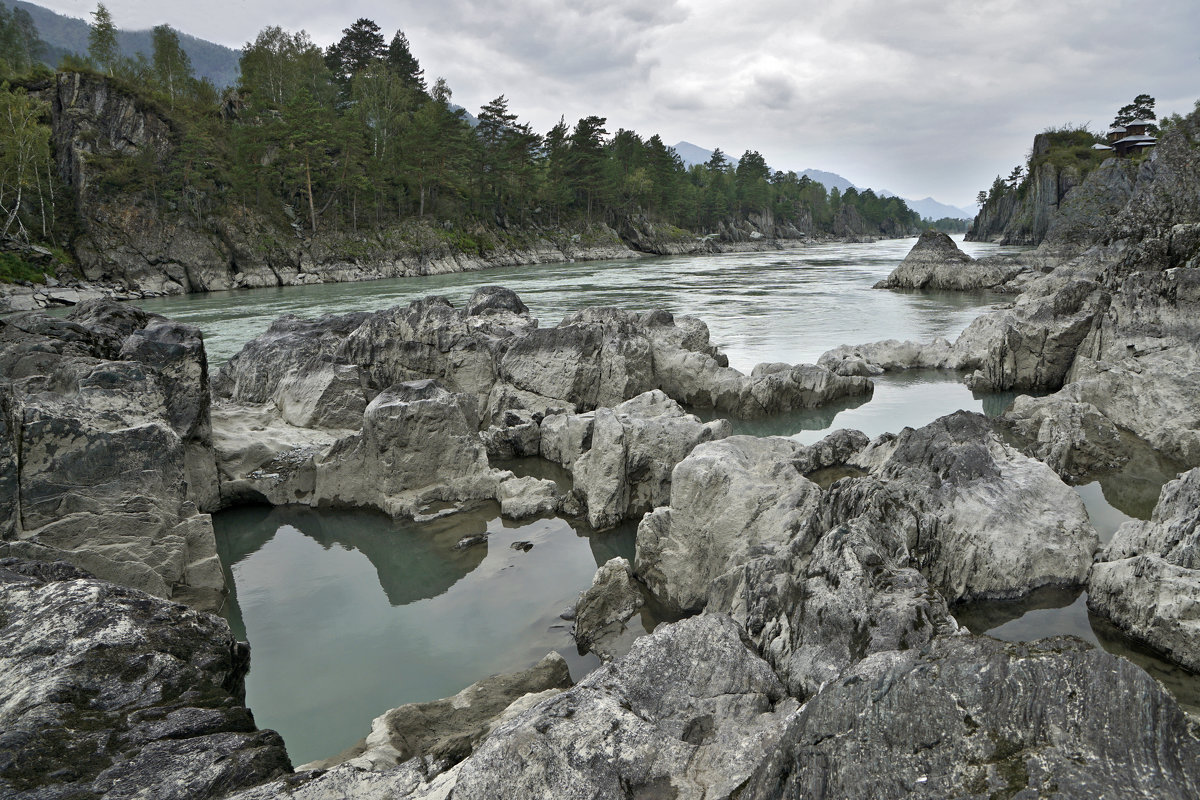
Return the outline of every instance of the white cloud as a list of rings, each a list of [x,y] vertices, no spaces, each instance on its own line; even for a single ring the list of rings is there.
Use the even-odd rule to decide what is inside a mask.
[[[358,16],[371,17],[389,34],[402,27],[429,77],[446,76],[458,101],[472,110],[503,92],[522,119],[545,131],[563,115],[569,122],[593,114],[607,117],[609,130],[625,127],[672,142],[683,139],[736,154],[755,148],[777,169],[814,167],[842,173],[853,181],[914,197],[931,196],[960,205],[1023,159],[1036,131],[1070,121],[1105,127],[1118,107],[1144,91],[1160,98],[1159,112],[1188,111],[1200,89],[1199,5],[1192,0],[1166,0],[1149,7],[1127,0],[976,0],[954,4],[938,0],[744,0],[738,3],[695,0],[649,3],[639,0],[577,0],[569,4],[542,0],[454,0],[380,5],[354,0],[336,6],[300,0],[284,5],[237,0],[196,3],[111,0],[107,4],[122,27],[148,27],[161,22],[236,47],[269,23],[308,31],[318,43],[329,44]],[[55,9],[86,17],[95,5],[72,0],[46,0]]]

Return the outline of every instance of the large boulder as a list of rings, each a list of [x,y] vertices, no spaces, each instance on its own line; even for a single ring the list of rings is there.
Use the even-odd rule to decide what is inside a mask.
[[[852,461],[871,474],[841,487],[827,500],[829,521],[858,518],[901,531],[915,565],[948,601],[1017,597],[1044,585],[1081,585],[1099,543],[1079,496],[1045,464],[1030,458],[1003,442],[983,415],[959,411],[921,428],[881,436]]]
[[[637,396],[610,409],[601,407],[592,414],[590,444],[587,451],[569,458],[575,490],[585,500],[588,523],[596,529],[610,528],[628,519],[636,519],[669,500],[672,471],[698,444],[723,438],[732,430],[726,419],[702,423],[659,390]]]
[[[458,800],[494,798],[642,797],[707,798],[732,796],[747,779],[764,754],[775,748],[798,704],[789,698],[770,668],[743,644],[740,629],[726,617],[705,615],[660,628],[637,642],[627,656],[599,669],[572,688],[501,724],[460,768],[452,795]]]
[[[1107,617],[1119,628],[1135,639],[1194,671],[1200,671],[1200,469],[1193,469],[1164,486],[1151,520],[1126,522],[1093,566],[1088,582],[1090,610]]]
[[[727,613],[740,623],[794,696],[805,698],[870,652],[922,645],[935,635],[958,630],[943,601],[913,564],[904,527],[894,519],[839,522],[831,510],[839,505],[804,475],[834,467],[855,457],[868,443],[860,432],[841,432],[809,448],[787,440],[736,436],[699,447],[675,469],[670,505],[645,516],[638,530],[636,573],[657,600],[672,608]],[[852,480],[835,483],[835,488],[860,484]]]
[[[489,468],[486,449],[478,433],[478,413],[473,396],[451,393],[430,379],[396,384],[375,397],[365,411],[362,431],[341,439],[315,461],[315,483],[310,503],[317,505],[371,506],[394,516],[412,516],[432,502],[452,502],[493,498],[505,473]]]
[[[669,504],[645,516],[638,527],[635,571],[658,600],[681,612],[703,609],[712,581],[747,562],[753,557],[787,551],[794,539],[800,539],[802,548],[810,550],[819,531],[814,526],[822,490],[804,477],[792,462],[805,448],[787,439],[735,436],[699,445],[673,470]]]
[[[1107,797],[1182,800],[1200,793],[1200,743],[1187,717],[1161,685],[1131,663],[1068,636],[1018,645],[984,637],[958,636],[938,639],[925,647],[873,654],[806,703],[797,715],[781,745],[765,759],[738,796],[745,798],[837,797],[894,800],[939,797],[1059,797],[1077,799]]]
[[[219,507],[217,475],[212,447],[206,360],[200,331],[108,300],[80,304],[66,320],[30,315],[0,321],[0,408],[5,413],[4,444],[0,449],[0,479],[13,491],[0,506],[0,554],[43,560],[66,560],[100,577],[166,598],[173,597],[211,610],[220,607],[225,589],[210,519],[205,512]]]
[[[169,799],[217,798],[290,772],[291,767],[282,740],[273,731],[258,731],[244,701],[244,677],[250,656],[247,645],[236,642],[223,619],[92,578],[68,566],[0,559],[0,713],[0,795],[12,798],[125,798],[142,796]]]

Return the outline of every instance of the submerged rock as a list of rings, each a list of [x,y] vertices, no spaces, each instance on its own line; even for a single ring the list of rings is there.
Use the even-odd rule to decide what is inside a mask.
[[[617,557],[608,561],[597,570],[591,586],[583,592],[574,609],[574,634],[580,650],[593,652],[606,662],[627,653],[639,631],[630,629],[626,624],[644,605],[645,601],[634,579],[631,565],[626,558]]]
[[[15,798],[79,797],[89,798],[150,796],[167,799],[218,798],[291,771],[283,741],[273,731],[258,731],[244,701],[244,676],[248,666],[249,648],[233,639],[227,624],[217,617],[92,578],[68,566],[0,559],[0,754],[0,795]]]
[[[1150,522],[1134,521],[1124,523],[1093,566],[1088,583],[1090,609],[1109,618],[1118,628],[1174,661],[1194,671],[1200,671],[1200,469],[1193,469],[1164,486]]]

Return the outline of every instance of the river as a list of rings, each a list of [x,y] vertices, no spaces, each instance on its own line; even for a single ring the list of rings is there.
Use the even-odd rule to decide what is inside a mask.
[[[235,631],[253,646],[246,697],[259,725],[282,733],[295,763],[332,756],[367,734],[372,717],[400,704],[448,696],[488,674],[527,667],[551,649],[566,655],[576,679],[598,662],[575,651],[568,624],[557,616],[590,582],[594,568],[616,554],[632,557],[634,527],[600,535],[557,518],[515,523],[501,520],[493,503],[424,525],[395,522],[372,514],[287,508],[242,508],[215,515],[219,544],[233,592],[224,612]],[[631,309],[661,308],[702,318],[733,366],[746,372],[761,361],[812,362],[834,346],[888,339],[955,338],[976,316],[1012,298],[995,294],[873,290],[871,286],[894,269],[915,242],[910,239],[861,244],[822,244],[774,252],[527,266],[429,277],[224,292],[144,301],[143,308],[201,327],[213,368],[284,313],[303,316],[380,309],[436,293],[459,305],[480,285],[502,285],[517,291],[543,326],[556,324],[564,315],[588,306],[613,305]],[[854,427],[870,435],[923,425],[958,408],[1001,414],[1012,394],[973,395],[953,374],[922,371],[882,377],[868,402],[859,398],[762,422],[737,422],[737,433],[790,436],[808,444],[835,427]],[[1136,649],[1086,612],[1084,593],[1047,591],[1019,603],[980,603],[954,609],[970,630],[1016,640],[1071,632],[1130,657],[1161,679],[1192,709],[1200,708],[1196,679]],[[1147,518],[1160,484],[1173,475],[1150,456],[1121,473],[1078,489],[1105,540],[1127,518]],[[462,551],[453,547],[462,536],[487,530],[489,543]],[[972,256],[1001,252],[995,245],[956,240]]]

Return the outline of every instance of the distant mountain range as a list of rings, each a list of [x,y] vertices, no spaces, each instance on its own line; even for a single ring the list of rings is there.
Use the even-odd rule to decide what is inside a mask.
[[[904,199],[909,208],[926,218],[935,220],[946,217],[970,220],[974,218],[975,212],[939,202],[930,196],[920,200]],[[861,192],[864,187],[857,186],[844,177],[835,173],[814,169],[806,169],[797,173],[822,184],[828,189],[837,188],[841,193],[852,187]],[[685,165],[689,167],[695,164],[705,164],[711,157],[714,150],[709,150],[685,141],[681,141],[672,146]],[[877,194],[884,197],[896,196],[887,190],[876,190]],[[726,153],[726,157],[730,164],[736,168],[738,160]]]
[[[22,0],[17,0],[11,6],[27,10],[37,28],[39,36],[48,46],[46,61],[54,67],[63,56],[70,53],[87,54],[89,25],[87,21],[63,15]],[[240,51],[194,37],[178,30],[181,46],[190,57],[196,77],[207,77],[219,89],[236,83],[239,73]],[[149,58],[153,51],[151,30],[131,31],[119,30],[118,42],[123,56],[134,57],[139,51]]]

